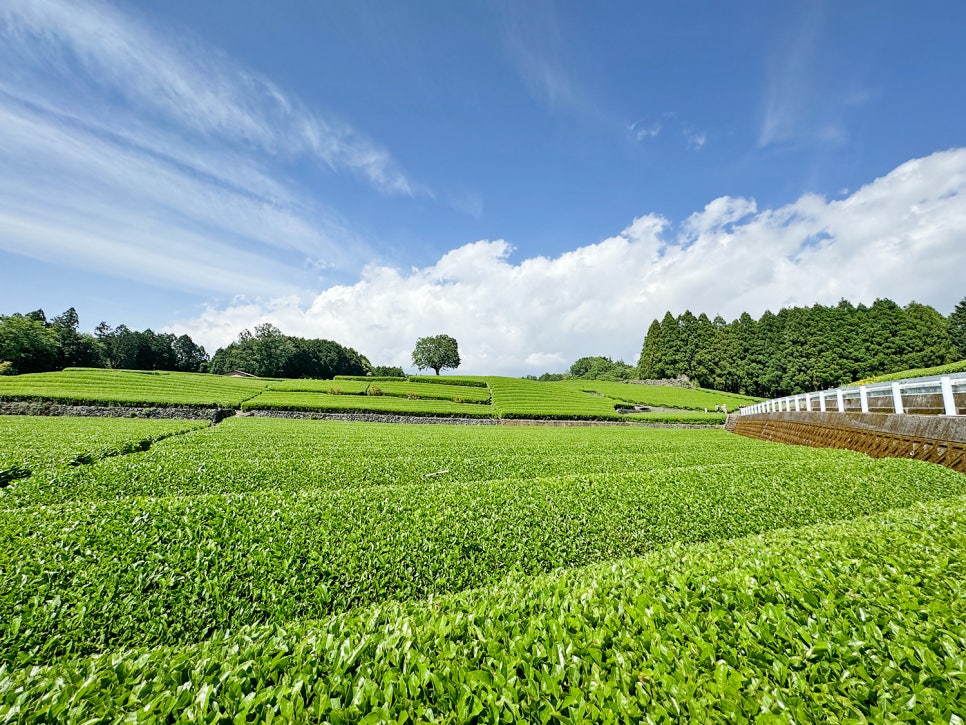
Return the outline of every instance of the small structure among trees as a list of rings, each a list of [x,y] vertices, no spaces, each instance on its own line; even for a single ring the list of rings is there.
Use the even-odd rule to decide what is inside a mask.
[[[440,334],[434,336],[419,338],[412,353],[412,364],[420,369],[432,368],[438,376],[441,369],[456,369],[461,362],[458,350],[458,342],[447,334]]]

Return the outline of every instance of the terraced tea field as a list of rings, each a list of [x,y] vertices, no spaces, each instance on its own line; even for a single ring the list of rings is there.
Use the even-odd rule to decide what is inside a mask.
[[[265,389],[268,381],[262,379],[240,378],[174,372],[109,370],[88,368],[69,368],[60,372],[30,374],[6,377],[0,376],[0,400],[47,400],[72,404],[87,404],[96,403],[138,406],[143,405],[164,407],[179,406],[212,407],[237,407],[245,400]]]
[[[81,369],[70,369],[60,372],[0,378],[0,401],[24,401],[96,405],[211,408],[285,412],[305,414],[351,413],[473,418],[625,421],[719,425],[724,422],[724,415],[713,411],[715,406],[757,402],[752,398],[711,391],[588,381],[545,383],[512,378],[457,376],[413,376],[407,379],[342,377],[331,380],[284,380],[249,378],[231,378],[202,374]],[[622,410],[632,404],[656,407],[660,410],[634,413]]]
[[[90,430],[55,429],[63,419],[0,418],[4,460],[24,460],[42,439],[48,462],[0,490],[0,720],[14,722],[624,722],[628,721],[771,722],[893,720],[953,722],[966,706],[966,475],[911,460],[874,460],[846,451],[790,447],[734,436],[717,429],[451,427],[241,417],[182,432],[128,453],[122,444],[150,431],[98,431],[97,424],[156,422],[90,420]],[[507,409],[524,410],[527,387],[506,385]],[[121,441],[115,456],[98,457],[107,440]],[[83,453],[81,465],[63,465],[65,451]],[[500,380],[487,380],[498,408]],[[416,402],[387,396],[330,395]]]
[[[147,449],[153,442],[207,425],[198,421],[172,421],[166,420],[21,417],[0,416],[0,487],[13,480],[33,476],[35,481],[67,467],[80,465],[104,458]]]

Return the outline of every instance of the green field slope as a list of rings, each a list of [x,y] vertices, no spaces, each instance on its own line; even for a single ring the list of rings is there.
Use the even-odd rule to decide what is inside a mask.
[[[417,382],[437,384],[476,387],[487,388],[487,378],[480,376],[438,375],[414,375],[408,377],[408,382]]]
[[[945,365],[928,368],[911,369],[865,379],[854,383],[856,385],[891,381],[933,376],[946,375],[957,373],[966,372],[966,360]]]
[[[830,466],[840,459],[840,453],[803,448],[784,447],[719,431],[656,430],[639,428],[537,428],[436,426],[430,433],[424,427],[235,417],[189,435],[172,438],[142,453],[104,461],[81,470],[61,472],[55,480],[22,481],[0,495],[0,506],[6,508],[131,497],[153,497],[269,491],[295,493],[310,491],[426,483],[463,484],[477,481],[542,478],[563,475],[651,472],[671,468],[687,468],[713,461],[717,471],[750,466],[779,454],[787,465],[827,459]],[[20,436],[8,440],[12,449],[32,456],[31,449],[23,447]],[[86,424],[90,419],[38,419],[38,423],[78,420]],[[0,419],[17,423],[17,416]]]
[[[732,409],[754,399],[711,391],[590,381],[539,382],[515,378],[459,376],[413,376],[407,379],[378,379],[343,377],[332,380],[291,380],[236,378],[203,374],[75,368],[53,373],[0,377],[0,400],[46,400],[68,404],[94,404],[160,407],[181,406],[324,413],[358,412],[453,417],[488,417],[514,419],[588,420],[702,424],[721,424],[725,416],[713,412],[714,406],[727,405]],[[656,407],[664,410],[626,414],[619,410],[638,404]]]
[[[133,646],[180,646],[244,626],[318,618],[390,600],[417,600],[499,582],[513,571],[527,575],[627,558],[675,544],[723,540],[776,529],[848,519],[921,501],[966,494],[966,477],[932,465],[906,460],[873,460],[848,451],[797,449],[731,436],[722,431],[608,429],[609,437],[594,429],[461,429],[449,439],[435,440],[435,427],[241,419],[158,443],[147,452],[107,460],[40,482],[28,479],[5,488],[0,501],[0,660],[16,668]],[[327,429],[329,441],[312,441],[313,432]],[[388,428],[396,438],[378,438]],[[358,430],[340,441],[342,430]]]
[[[266,388],[267,381],[263,379],[239,378],[191,373],[152,371],[133,371],[78,368],[69,368],[59,372],[30,374],[15,376],[0,376],[0,400],[18,400],[45,399],[72,404],[85,403],[99,403],[125,405],[222,407],[237,407],[245,400]]]
[[[722,423],[725,417],[713,412],[714,406],[723,404],[734,410],[757,399],[712,391],[598,381],[573,380],[550,382],[541,382],[523,379],[492,377],[487,379],[491,389],[493,405],[502,418],[623,420],[705,423]],[[617,411],[617,406],[635,404],[692,411],[675,415],[667,411],[644,414],[622,414]]]
[[[34,468],[34,474],[0,485],[0,722],[956,722],[966,706],[966,477],[945,468],[903,459],[874,459],[850,451],[800,448],[699,429],[390,425],[233,416],[215,427],[177,421],[0,417],[0,460]],[[268,390],[263,395],[372,399],[484,409],[497,406],[501,385],[513,412],[548,404],[523,383],[492,378],[493,404]],[[570,393],[609,405],[612,399],[570,388]]]
[[[363,395],[369,387],[370,383],[367,379],[355,379],[343,378],[332,380],[300,379],[288,379],[271,381],[266,386],[266,390],[282,392],[304,392],[325,393],[349,395]]]
[[[0,486],[7,486],[11,481],[32,476],[51,475],[60,469],[92,462],[104,458],[147,449],[154,442],[173,435],[205,427],[208,423],[197,421],[15,416],[0,416]],[[21,481],[17,487],[25,488],[31,485]]]
[[[490,406],[473,403],[459,403],[448,400],[426,399],[415,399],[385,395],[334,395],[323,393],[266,391],[243,403],[241,407],[244,411],[270,410],[314,413],[369,413],[447,417],[471,417],[490,418],[495,416]]]
[[[372,384],[369,389],[377,388],[384,395],[425,399],[431,399],[450,400],[456,402],[481,403],[490,403],[490,391],[485,387],[457,384],[450,382],[444,383],[422,380],[404,382],[390,381]]]
[[[966,556],[966,500],[958,498],[850,521],[705,544],[682,544],[634,558],[530,578],[514,574],[487,588],[412,604],[389,602],[322,619],[220,635],[202,644],[122,651],[35,668],[5,669],[0,680],[0,720],[22,722],[269,722],[604,722],[962,722],[957,714],[966,711]]]
[[[695,410],[714,410],[716,406],[726,405],[729,410],[735,411],[741,406],[759,402],[758,398],[711,390],[635,384],[590,380],[571,380],[558,382],[544,383],[548,385],[574,388],[578,390],[596,392],[618,401],[649,406]]]
[[[623,417],[615,411],[615,400],[599,395],[590,394],[573,387],[516,378],[490,377],[487,381],[492,391],[492,405],[502,418],[558,419],[578,419],[615,420]]]

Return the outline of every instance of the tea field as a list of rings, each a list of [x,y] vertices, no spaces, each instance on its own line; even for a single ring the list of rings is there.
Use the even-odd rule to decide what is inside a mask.
[[[70,404],[90,404],[95,403],[137,406],[144,405],[164,407],[181,406],[233,408],[265,389],[268,381],[261,379],[239,378],[176,372],[111,370],[88,368],[69,368],[59,372],[29,374],[14,376],[0,376],[0,400],[45,400]]]
[[[713,411],[723,404],[733,409],[758,399],[713,391],[590,381],[539,382],[513,378],[458,376],[412,376],[408,378],[381,378],[339,377],[333,380],[282,380],[262,378],[237,378],[191,373],[70,368],[60,372],[0,377],[0,403],[15,401],[85,405],[209,408],[313,414],[350,413],[469,418],[591,420],[702,425],[723,424],[725,415]],[[642,412],[629,411],[635,404],[659,409]]]
[[[89,420],[0,416],[2,461],[33,461],[31,472],[0,487],[0,722],[758,722],[867,721],[958,722],[966,708],[966,475],[912,460],[871,459],[848,451],[792,447],[734,436],[722,430],[593,427],[425,426],[235,417],[214,426],[181,422]],[[510,410],[525,411],[531,387],[486,379],[496,408],[502,391]],[[408,396],[331,395],[413,402]]]
[[[131,419],[61,418],[36,418],[0,416],[0,486],[4,486],[13,480],[34,476],[34,480],[39,480],[41,476],[67,467],[85,464],[104,458],[147,449],[154,442],[180,433],[205,427],[205,423],[197,421]]]

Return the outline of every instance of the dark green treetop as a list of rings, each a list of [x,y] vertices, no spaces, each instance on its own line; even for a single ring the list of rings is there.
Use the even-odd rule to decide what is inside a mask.
[[[432,368],[438,376],[441,369],[455,369],[461,364],[457,341],[445,333],[418,339],[412,354],[412,364],[420,369]]]

